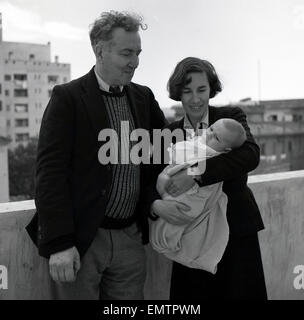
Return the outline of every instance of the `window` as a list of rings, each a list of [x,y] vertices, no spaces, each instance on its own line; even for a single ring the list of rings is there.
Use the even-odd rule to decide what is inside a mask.
[[[10,81],[11,79],[11,75],[6,74],[4,77],[5,82],[6,81]]]
[[[65,83],[68,81],[66,76],[65,78],[64,76],[63,81]]]
[[[58,80],[59,77],[54,75],[49,75],[48,78],[48,83],[51,84],[56,84]]]
[[[49,98],[50,98],[52,94],[52,90],[48,90],[48,94]]]
[[[7,123],[7,127],[10,127],[10,120],[8,118]]]
[[[15,112],[17,113],[28,112],[28,104],[15,104]]]
[[[29,57],[29,59],[35,59],[35,55],[34,54],[30,54]]]
[[[28,119],[15,119],[15,127],[27,127],[29,126],[29,122]]]
[[[2,92],[2,85],[0,83],[0,95]]]
[[[7,111],[10,111],[10,105],[7,105],[6,108]]]
[[[302,121],[303,120],[303,116],[299,114],[293,114],[292,116],[292,120],[295,122]]]
[[[29,134],[27,133],[17,133],[15,137],[16,138],[16,142],[21,142],[28,141],[29,139]]]
[[[0,99],[0,111],[2,111],[2,101]]]
[[[288,151],[291,152],[292,152],[292,143],[290,140],[288,143]]]
[[[265,143],[262,143],[260,147],[261,147],[261,155],[265,155]]]
[[[26,89],[14,89],[14,97],[28,97],[28,90]]]
[[[27,79],[27,74],[14,74],[14,80],[21,81],[26,81]]]
[[[5,96],[9,96],[9,90],[5,90]]]

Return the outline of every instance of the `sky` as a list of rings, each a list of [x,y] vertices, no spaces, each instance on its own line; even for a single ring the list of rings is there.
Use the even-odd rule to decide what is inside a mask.
[[[85,0],[0,0],[0,10],[3,22],[3,40],[46,44],[50,40],[52,59],[58,54],[60,62],[70,63],[72,80],[88,72],[95,63],[95,58],[89,42],[89,26],[103,11],[116,10],[132,11],[142,15],[149,29],[140,32],[143,50],[140,56],[140,64],[132,81],[151,87],[162,109],[167,108],[177,103],[169,98],[166,88],[168,79],[179,61],[188,56],[193,56],[208,60],[213,64],[223,84],[223,91],[209,102],[215,105],[235,102],[248,97],[257,100],[304,98],[304,0]]]

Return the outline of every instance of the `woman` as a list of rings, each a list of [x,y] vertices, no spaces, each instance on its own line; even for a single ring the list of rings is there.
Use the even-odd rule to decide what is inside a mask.
[[[226,107],[216,108],[209,105],[209,99],[213,97],[223,89],[214,68],[208,61],[190,57],[178,63],[168,83],[169,97],[177,101],[181,101],[185,112],[185,117],[181,120],[172,123],[166,127],[172,131],[178,128],[183,129],[185,138],[187,137],[187,129],[193,129],[197,132],[198,128],[205,128],[210,126],[219,119],[224,118],[234,119],[241,123],[246,131],[247,140],[242,146],[227,153],[207,160],[205,172],[194,180],[193,176],[187,174],[186,170],[171,177],[166,186],[166,191],[173,196],[177,196],[186,191],[194,185],[196,180],[201,187],[223,181],[223,191],[228,196],[227,217],[230,233],[227,247],[215,275],[203,270],[189,268],[173,261],[173,267],[171,280],[170,299],[194,299],[198,300],[213,299],[251,299],[266,300],[267,296],[260,250],[257,232],[265,228],[257,205],[253,195],[247,184],[248,173],[257,167],[259,163],[259,148],[251,134],[246,121],[246,116],[240,108],[232,107]],[[165,219],[171,224],[184,224],[186,219],[182,213],[180,204],[174,201],[156,200],[152,206],[153,213]]]

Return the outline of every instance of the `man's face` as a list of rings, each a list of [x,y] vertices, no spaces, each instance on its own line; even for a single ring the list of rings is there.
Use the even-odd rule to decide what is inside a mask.
[[[97,60],[103,80],[107,82],[110,85],[126,85],[130,83],[133,77],[135,70],[139,63],[139,55],[141,51],[141,40],[138,32],[128,32],[121,28],[117,28],[113,30],[113,38],[108,42],[104,43],[100,50],[97,50]]]

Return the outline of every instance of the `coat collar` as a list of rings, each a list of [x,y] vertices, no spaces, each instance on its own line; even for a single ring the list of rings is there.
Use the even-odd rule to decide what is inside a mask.
[[[208,117],[209,122],[209,126],[213,124],[217,119],[218,121],[218,108],[210,106],[209,107],[208,113],[209,119]],[[177,127],[180,128],[184,128],[184,118],[183,118],[177,122]]]
[[[209,107],[209,126],[213,124],[217,119],[218,121],[218,108],[210,106]]]
[[[100,93],[100,90],[93,67],[89,72],[83,79],[83,89],[82,99],[85,105],[90,118],[95,135],[98,137],[100,131],[104,128],[110,128],[110,124],[108,115],[105,104]],[[125,86],[125,88],[132,114],[134,118],[136,128],[141,127],[141,116],[143,116],[139,114],[139,107],[144,108],[145,104],[143,100],[136,97],[135,98],[131,85],[132,84]]]

